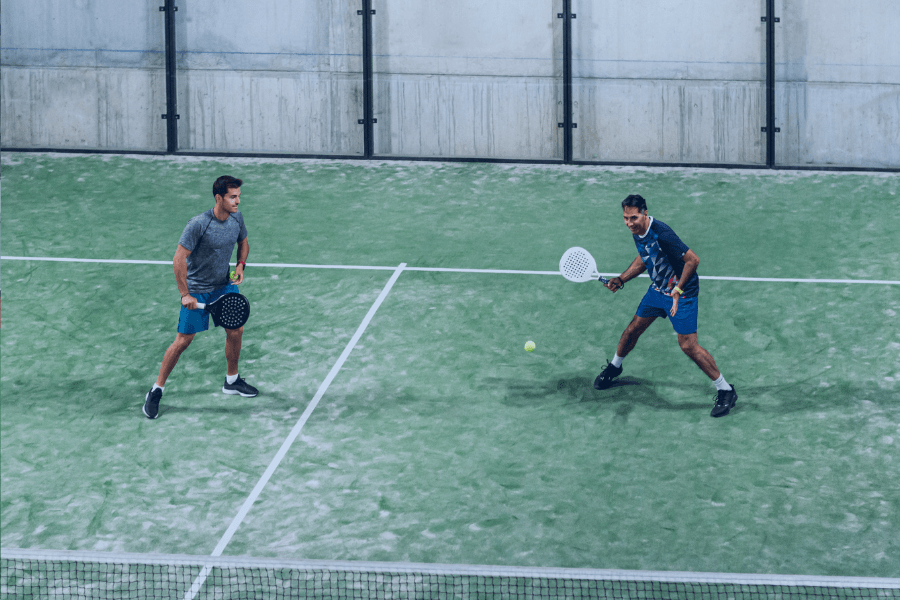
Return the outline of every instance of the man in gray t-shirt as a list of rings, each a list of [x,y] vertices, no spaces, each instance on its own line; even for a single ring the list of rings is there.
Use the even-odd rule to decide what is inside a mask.
[[[180,292],[182,306],[175,340],[165,353],[157,381],[146,395],[142,413],[150,419],[158,418],[158,409],[166,381],[184,351],[191,343],[196,333],[209,329],[209,312],[196,307],[198,302],[208,304],[227,293],[236,292],[243,281],[249,245],[242,213],[239,209],[242,180],[223,175],[213,184],[214,207],[190,220],[182,233],[173,261],[176,282]],[[222,393],[250,397],[258,396],[258,390],[240,378],[238,368],[243,328],[226,330],[226,348],[227,371]],[[229,276],[229,263],[234,246],[237,245],[237,264],[233,278]]]

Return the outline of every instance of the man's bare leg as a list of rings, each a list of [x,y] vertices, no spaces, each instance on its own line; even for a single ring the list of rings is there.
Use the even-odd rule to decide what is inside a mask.
[[[176,365],[181,355],[191,343],[195,334],[183,334],[178,332],[175,340],[165,352],[159,374],[156,384],[160,387],[164,387],[167,379]]]

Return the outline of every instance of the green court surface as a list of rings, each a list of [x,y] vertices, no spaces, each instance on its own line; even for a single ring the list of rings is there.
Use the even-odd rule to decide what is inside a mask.
[[[210,555],[400,264],[407,264],[223,551],[236,556],[752,573],[897,577],[900,564],[900,246],[893,242],[900,227],[900,176],[888,174],[590,168],[476,164],[156,158],[8,154],[3,157],[1,386],[2,547]],[[225,172],[245,179],[241,203],[252,247],[243,291],[254,306],[244,336],[241,373],[262,392],[254,399],[223,396],[224,334],[217,329],[197,336],[168,381],[158,421],[144,419],[140,409],[177,322],[178,296],[170,262],[186,220],[212,206],[211,183]],[[592,386],[649,283],[637,279],[615,296],[595,283],[573,284],[551,273],[568,246],[588,247],[604,272],[619,272],[636,256],[618,204],[630,192],[646,196],[651,214],[668,223],[701,258],[701,283],[699,339],[740,394],[737,408],[724,419],[709,418],[715,388],[680,350],[669,322],[657,321],[626,360],[619,386],[599,393]],[[167,261],[161,264],[53,262],[36,258]],[[742,278],[854,280],[847,282],[751,281]]]

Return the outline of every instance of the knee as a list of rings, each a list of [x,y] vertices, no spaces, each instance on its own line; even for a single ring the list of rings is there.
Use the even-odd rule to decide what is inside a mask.
[[[631,320],[633,321],[626,327],[624,334],[629,338],[633,338],[641,336],[642,331],[635,320]]]
[[[172,344],[179,353],[184,351],[191,343],[194,337],[194,334],[183,334],[179,333],[176,337],[176,341]]]
[[[698,346],[696,339],[688,338],[684,338],[679,335],[679,345],[682,351],[687,355],[692,356],[696,353]]]

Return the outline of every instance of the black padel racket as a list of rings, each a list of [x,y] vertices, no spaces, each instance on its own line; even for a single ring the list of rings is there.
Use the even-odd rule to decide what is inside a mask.
[[[243,326],[248,320],[250,311],[250,304],[246,297],[238,293],[227,293],[214,301],[207,304],[197,302],[197,308],[207,310],[213,318],[215,326],[220,326],[226,329],[237,329]]]

